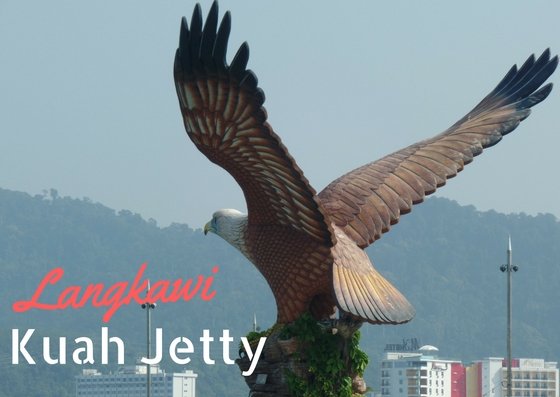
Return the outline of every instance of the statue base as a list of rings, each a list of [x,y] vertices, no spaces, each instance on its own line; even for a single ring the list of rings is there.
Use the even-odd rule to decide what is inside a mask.
[[[309,395],[314,396],[314,392],[309,390],[314,387],[318,387],[317,397],[325,397],[324,389],[332,388],[332,393],[327,395],[337,396],[341,395],[341,383],[345,384],[344,395],[353,396],[362,396],[366,391],[366,385],[364,379],[355,372],[362,372],[367,364],[367,357],[364,352],[358,351],[363,355],[365,363],[359,371],[353,368],[348,357],[350,341],[337,334],[337,328],[321,328],[314,322],[322,335],[319,339],[316,335],[305,343],[306,337],[291,336],[286,339],[285,329],[275,330],[268,336],[261,356],[252,375],[244,378],[250,390],[249,397],[297,397],[305,392]],[[314,363],[309,362],[318,355],[309,349],[315,349],[324,337],[329,341],[328,345],[320,346],[321,352],[327,350],[329,355],[335,358],[336,370],[331,369],[329,362],[334,360],[320,360]],[[236,363],[242,371],[247,371],[250,367],[250,361],[242,348]]]

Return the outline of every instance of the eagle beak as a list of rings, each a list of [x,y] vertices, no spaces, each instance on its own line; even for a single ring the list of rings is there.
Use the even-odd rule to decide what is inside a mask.
[[[206,234],[210,231],[213,231],[213,229],[211,225],[211,222],[207,222],[204,227],[204,235],[208,235]]]

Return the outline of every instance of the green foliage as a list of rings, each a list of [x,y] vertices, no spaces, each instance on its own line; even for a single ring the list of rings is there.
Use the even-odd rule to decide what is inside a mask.
[[[356,331],[353,335],[351,339],[350,344],[348,351],[349,357],[351,363],[351,367],[358,375],[363,376],[365,370],[369,362],[369,358],[365,352],[359,348],[359,343],[361,335],[360,331]]]
[[[352,375],[362,375],[368,363],[368,356],[358,347],[360,336],[358,331],[348,341],[339,335],[327,332],[314,320],[310,314],[306,313],[293,323],[285,327],[280,336],[285,339],[296,338],[300,346],[299,357],[308,368],[309,375],[303,378],[292,372],[288,376],[288,381],[291,392],[297,397],[352,397]]]
[[[252,347],[257,346],[262,336],[263,337],[269,337],[272,332],[274,328],[274,327],[271,328],[264,331],[250,331],[246,336],[248,342]],[[242,342],[240,340],[239,345],[239,349],[240,351],[245,348],[244,347]]]

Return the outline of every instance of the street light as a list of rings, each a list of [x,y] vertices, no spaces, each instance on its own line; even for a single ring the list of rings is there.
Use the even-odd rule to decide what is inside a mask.
[[[148,300],[140,306],[142,309],[146,309],[147,317],[147,359],[149,360],[151,357],[151,311],[156,308],[156,304],[150,302]],[[151,393],[151,364],[147,363],[147,381],[146,385],[147,389],[147,397],[150,397]],[[150,288],[150,283],[148,280],[148,286],[146,295],[147,300]]]
[[[512,259],[511,236],[508,240],[507,260],[507,264],[500,266],[500,270],[505,273],[507,273],[507,379],[506,384],[507,388],[506,397],[512,397],[512,350],[511,346],[512,316],[512,274],[519,270],[518,266],[512,264]]]

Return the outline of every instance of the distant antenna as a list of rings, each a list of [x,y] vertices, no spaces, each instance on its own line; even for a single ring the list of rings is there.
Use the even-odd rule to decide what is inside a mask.
[[[506,384],[507,390],[506,397],[512,397],[512,325],[512,273],[516,272],[519,270],[518,266],[512,264],[512,256],[511,237],[508,235],[507,264],[501,266],[500,269],[503,272],[507,272],[507,348],[507,377]]]
[[[260,327],[258,327],[257,322],[256,313],[254,313],[253,326],[253,331],[256,332],[260,331]]]
[[[146,302],[141,305],[142,309],[146,309],[147,315],[147,359],[149,360],[151,357],[151,311],[156,308],[156,304],[149,302],[148,298],[151,287],[148,279],[148,283],[146,295]],[[147,392],[147,397],[151,397],[151,364],[147,364],[147,378],[146,382]]]

